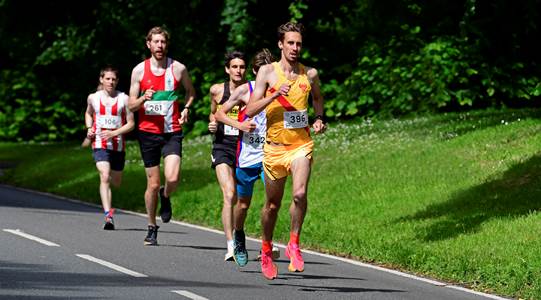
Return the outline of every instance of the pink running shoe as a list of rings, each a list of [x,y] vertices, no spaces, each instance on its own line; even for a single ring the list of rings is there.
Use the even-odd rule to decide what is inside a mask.
[[[300,249],[298,244],[296,244],[288,243],[285,253],[288,258],[290,259],[290,263],[287,269],[291,272],[303,272],[304,270],[304,261],[302,257]]]
[[[262,273],[265,278],[269,280],[274,280],[277,276],[277,267],[275,263],[273,262],[272,257],[272,252],[262,252],[261,257],[261,267]]]
[[[115,209],[113,208],[111,208],[105,216],[105,219],[103,229],[106,230],[114,230],[115,228],[114,223],[113,216]]]

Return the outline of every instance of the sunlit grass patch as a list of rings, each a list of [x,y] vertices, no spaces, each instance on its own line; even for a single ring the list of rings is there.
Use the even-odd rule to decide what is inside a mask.
[[[450,281],[480,290],[517,297],[536,299],[541,297],[541,225],[541,113],[535,110],[509,110],[458,113],[390,120],[364,120],[330,124],[327,134],[314,136],[315,143],[314,160],[309,189],[309,203],[301,240],[302,246]],[[89,149],[81,149],[71,144],[33,145],[0,144],[0,161],[18,161],[18,166],[1,179],[6,182],[99,203],[98,177]],[[210,167],[211,137],[183,140],[182,174],[179,189],[172,197],[174,218],[221,229],[222,196],[214,171]],[[146,180],[137,142],[131,140],[127,148],[127,162],[122,188],[113,191],[114,206],[145,212],[143,196]],[[249,235],[259,237],[261,232],[260,211],[264,201],[263,185],[258,181],[245,228]],[[291,180],[288,181],[275,233],[276,241],[287,242],[289,235],[289,219],[288,208],[291,202]]]

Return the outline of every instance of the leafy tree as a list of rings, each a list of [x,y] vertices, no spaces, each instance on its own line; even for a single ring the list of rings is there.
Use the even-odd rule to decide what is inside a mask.
[[[234,48],[244,51],[249,57],[262,48],[269,48],[277,56],[276,27],[290,20],[305,23],[306,29],[302,62],[318,67],[326,100],[326,115],[335,119],[363,116],[397,116],[420,112],[435,112],[499,106],[537,106],[541,94],[539,45],[541,0],[510,1],[466,0],[383,0],[323,1],[291,0],[259,1],[251,0],[233,1],[189,0],[180,2],[171,0],[144,1],[126,0],[72,2],[64,0],[32,3],[10,0],[0,0],[0,54],[2,58],[0,76],[0,140],[53,140],[80,139],[84,133],[82,121],[86,96],[96,88],[99,70],[106,64],[112,64],[120,69],[119,89],[128,92],[132,67],[149,55],[144,41],[148,30],[155,25],[165,26],[171,33],[170,55],[187,65],[197,91],[197,96],[186,132],[195,135],[205,134],[209,107],[208,90],[211,84],[225,79],[222,62],[224,52]],[[20,15],[25,15],[25,22],[20,22]]]

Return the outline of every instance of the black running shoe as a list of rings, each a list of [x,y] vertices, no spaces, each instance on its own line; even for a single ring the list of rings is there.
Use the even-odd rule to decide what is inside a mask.
[[[156,246],[158,245],[157,238],[158,230],[159,226],[148,225],[148,231],[147,236],[144,241],[144,245]]]
[[[160,203],[161,203],[160,208],[160,216],[162,220],[162,222],[167,223],[171,220],[172,212],[170,198],[164,196],[164,186],[162,186],[159,191]]]
[[[113,230],[115,229],[114,222],[112,217],[105,217],[105,220],[103,228],[105,230]]]
[[[245,242],[245,235],[243,231],[235,231],[234,234],[234,253],[233,257],[238,266],[243,267],[248,263],[248,253],[246,249]]]

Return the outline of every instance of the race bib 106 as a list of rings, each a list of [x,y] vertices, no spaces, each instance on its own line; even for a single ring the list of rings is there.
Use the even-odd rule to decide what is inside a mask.
[[[145,114],[146,115],[158,115],[165,116],[172,107],[172,105],[176,102],[172,101],[162,101],[155,100],[151,101],[148,101],[144,102]]]
[[[303,128],[308,126],[308,117],[307,110],[304,110],[300,111],[285,111],[284,114],[284,128],[288,129],[292,129]]]
[[[109,129],[113,129],[120,128],[122,125],[122,121],[120,116],[97,116],[96,125],[98,128]]]

